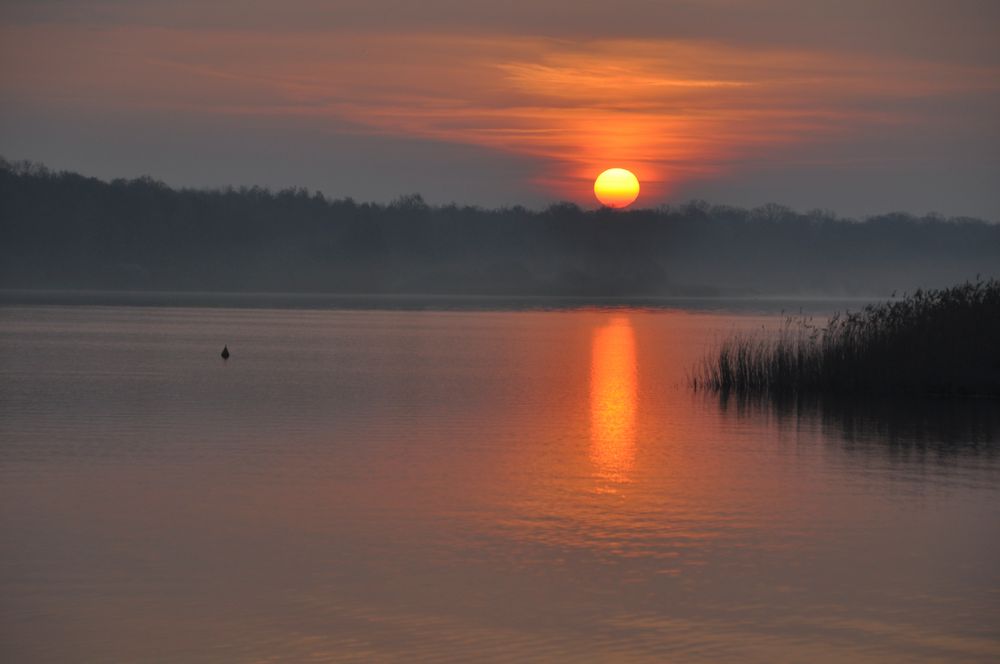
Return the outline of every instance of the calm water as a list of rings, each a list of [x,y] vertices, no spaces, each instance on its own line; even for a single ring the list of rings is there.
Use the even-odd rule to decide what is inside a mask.
[[[770,405],[726,401],[690,392],[686,373],[719,334],[774,322],[775,317],[748,313],[618,310],[469,312],[41,306],[7,306],[0,309],[0,659],[13,662],[430,660],[707,661],[996,661],[1000,656],[1000,465],[995,403]],[[227,363],[217,356],[224,342],[234,353]]]

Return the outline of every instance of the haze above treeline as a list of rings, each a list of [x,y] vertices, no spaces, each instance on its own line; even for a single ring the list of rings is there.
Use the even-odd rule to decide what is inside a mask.
[[[809,295],[887,295],[891,292],[945,286],[978,276],[1000,276],[1000,224],[969,218],[919,217],[900,212],[853,220],[822,211],[802,213],[774,203],[749,210],[697,201],[654,209],[586,210],[568,202],[535,211],[516,206],[497,209],[427,205],[418,194],[403,196],[389,204],[361,203],[297,189],[274,191],[254,186],[208,190],[174,189],[149,177],[107,182],[69,172],[53,172],[38,164],[0,160],[0,289],[150,290],[407,294],[614,296]]]

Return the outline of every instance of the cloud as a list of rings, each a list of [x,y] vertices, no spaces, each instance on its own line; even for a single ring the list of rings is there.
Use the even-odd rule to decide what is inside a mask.
[[[924,127],[943,120],[914,101],[967,94],[997,95],[996,68],[904,58],[685,39],[576,39],[485,34],[317,30],[281,31],[80,26],[67,24],[7,26],[1,35],[10,54],[0,66],[3,98],[42,105],[219,115],[260,115],[310,127],[464,144],[536,159],[536,184],[571,199],[586,200],[593,177],[609,166],[623,166],[639,174],[645,197],[660,197],[688,181],[725,173],[748,162],[775,163],[790,147],[838,141],[880,125]]]

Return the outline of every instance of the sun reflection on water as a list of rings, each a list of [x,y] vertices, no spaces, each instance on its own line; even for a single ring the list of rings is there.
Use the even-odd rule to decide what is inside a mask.
[[[591,458],[599,477],[615,482],[627,482],[635,457],[635,426],[637,406],[637,372],[634,334],[630,320],[624,316],[618,316],[593,331],[590,386],[591,436]]]

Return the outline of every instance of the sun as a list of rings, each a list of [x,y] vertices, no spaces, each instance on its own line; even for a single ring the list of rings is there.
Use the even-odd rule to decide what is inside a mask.
[[[595,181],[594,186],[595,197],[605,206],[613,208],[623,208],[635,201],[639,194],[640,188],[638,178],[631,172],[622,168],[611,168],[601,173]]]

